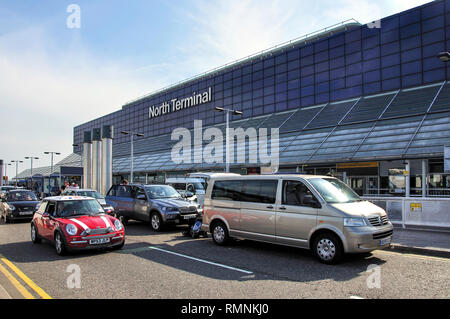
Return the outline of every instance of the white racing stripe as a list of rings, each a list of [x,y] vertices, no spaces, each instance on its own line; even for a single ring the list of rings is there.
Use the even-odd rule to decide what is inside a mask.
[[[253,272],[225,265],[212,262],[204,260],[189,256],[181,254],[155,247],[150,246],[148,248],[164,252],[182,257],[201,262],[213,265],[224,268],[229,269],[248,274],[253,274]]]
[[[110,227],[113,228],[113,226],[110,222],[109,219],[104,216],[100,216],[101,219],[105,222],[106,228]]]
[[[81,226],[84,230],[88,229],[88,226],[82,222],[76,219],[69,219],[72,221],[76,223]]]

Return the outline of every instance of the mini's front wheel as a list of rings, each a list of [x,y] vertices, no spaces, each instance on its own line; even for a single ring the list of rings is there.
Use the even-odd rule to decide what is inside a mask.
[[[58,231],[55,235],[55,249],[57,254],[61,256],[65,255],[66,253],[66,248],[64,240],[62,236]]]

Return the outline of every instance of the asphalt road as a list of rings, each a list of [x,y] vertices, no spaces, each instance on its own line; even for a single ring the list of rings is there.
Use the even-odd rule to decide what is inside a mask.
[[[119,251],[98,251],[82,252],[62,257],[56,255],[53,246],[47,243],[31,244],[28,223],[20,223],[0,225],[0,263],[35,298],[43,297],[32,286],[39,288],[53,298],[181,298],[185,299],[200,298],[236,299],[247,298],[402,298],[424,298],[429,299],[450,298],[450,259],[384,251],[376,251],[367,256],[349,255],[339,265],[331,266],[318,263],[309,251],[293,248],[248,241],[237,241],[226,247],[216,246],[210,238],[190,239],[181,235],[181,228],[172,228],[160,233],[152,232],[147,224],[135,222],[126,227],[127,238],[125,247]],[[12,298],[25,298],[4,273],[0,272],[0,283]],[[30,280],[25,280],[8,266],[8,261]],[[79,268],[80,288],[76,287],[73,275]],[[375,270],[367,270],[376,266]]]

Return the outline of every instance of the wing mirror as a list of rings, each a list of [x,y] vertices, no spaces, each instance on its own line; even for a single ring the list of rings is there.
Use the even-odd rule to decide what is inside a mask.
[[[194,196],[194,194],[192,192],[188,191],[186,191],[184,195],[185,198],[188,198]]]
[[[147,199],[145,195],[141,194],[139,194],[139,196],[138,194],[136,198],[139,200],[146,200]]]

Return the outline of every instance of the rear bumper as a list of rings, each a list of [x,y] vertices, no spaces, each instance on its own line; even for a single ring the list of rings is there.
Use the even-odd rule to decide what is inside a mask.
[[[388,247],[391,245],[393,233],[393,226],[390,222],[386,225],[381,227],[344,227],[344,249],[346,253],[352,253],[369,252],[378,249],[383,249]]]

